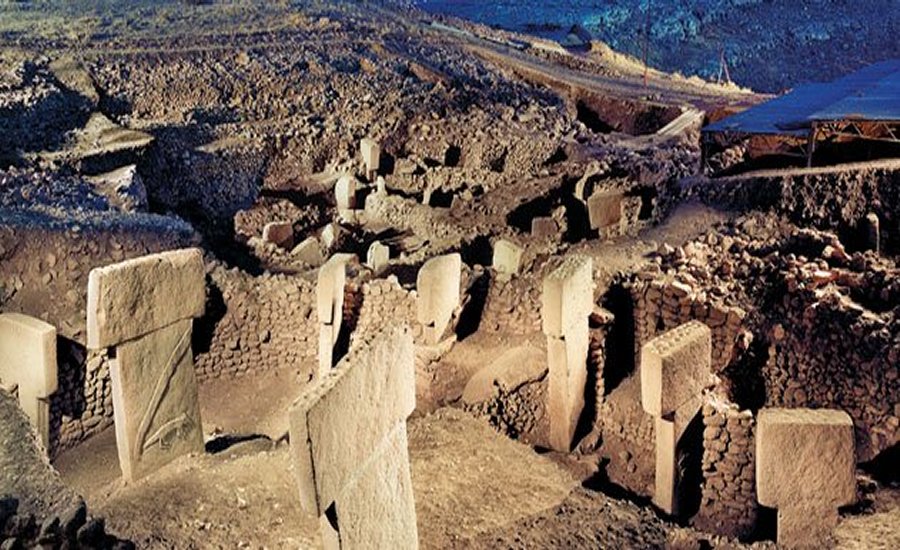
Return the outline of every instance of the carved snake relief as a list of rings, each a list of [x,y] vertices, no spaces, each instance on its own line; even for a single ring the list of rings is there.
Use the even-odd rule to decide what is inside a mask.
[[[164,450],[172,444],[173,434],[184,437],[193,426],[193,421],[184,413],[164,424],[148,438],[148,432],[175,373],[183,358],[190,348],[190,339],[191,331],[189,327],[179,340],[169,357],[166,367],[155,385],[150,404],[145,411],[138,428],[137,435],[137,445],[133,448],[134,458],[138,459],[151,447],[158,442]]]

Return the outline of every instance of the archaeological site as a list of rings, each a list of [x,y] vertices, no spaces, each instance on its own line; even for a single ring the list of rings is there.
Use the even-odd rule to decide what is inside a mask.
[[[721,59],[724,78],[708,79],[655,69],[576,28],[562,41],[427,11],[410,1],[8,0],[0,9],[0,550],[173,548],[482,549],[898,549],[900,541],[900,59],[871,57],[875,42],[821,82],[798,78],[778,94],[755,92]]]

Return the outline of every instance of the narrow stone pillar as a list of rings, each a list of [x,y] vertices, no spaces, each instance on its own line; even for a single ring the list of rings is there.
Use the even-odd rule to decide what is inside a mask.
[[[317,376],[321,377],[335,366],[334,350],[339,338],[342,325],[346,278],[346,265],[353,258],[353,254],[335,254],[318,270],[316,296],[317,302],[317,315],[319,327],[319,349],[318,353],[319,365]]]
[[[460,291],[462,262],[460,254],[451,254],[430,259],[421,268],[417,277],[417,319],[424,327],[424,338],[426,344],[433,345],[439,342],[450,325],[453,315],[460,303]]]
[[[409,465],[406,420],[415,408],[414,342],[407,328],[386,328],[357,347],[295,402],[290,411],[291,455],[300,489],[301,504],[305,511],[319,516],[324,546],[329,549],[386,548],[418,548],[416,516]]]
[[[45,448],[49,451],[49,436],[50,424],[49,397],[58,390],[57,333],[55,327],[35,318],[16,313],[2,313],[0,317],[0,379],[7,385],[16,386],[20,406],[29,418],[36,431],[40,436]]]
[[[684,432],[702,407],[702,391],[712,383],[711,357],[712,353],[711,332],[706,325],[698,321],[692,321],[656,337],[642,348],[640,369],[642,406],[646,412],[655,418],[656,436],[656,466],[654,502],[660,509],[669,514],[678,514],[679,487],[676,450]]]
[[[550,418],[550,444],[553,449],[563,452],[570,452],[576,428],[585,403],[585,386],[587,379],[587,363],[590,344],[589,318],[594,308],[592,259],[584,256],[570,256],[555,270],[544,279],[542,297],[542,329],[547,338],[549,373],[549,395],[548,410]]]

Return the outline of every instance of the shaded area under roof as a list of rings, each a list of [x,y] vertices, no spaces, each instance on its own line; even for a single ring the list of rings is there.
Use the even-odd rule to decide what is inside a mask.
[[[702,130],[706,133],[734,133],[803,136],[808,134],[814,122],[851,120],[900,121],[900,60],[890,60],[869,66],[832,82],[801,85],[789,93],[712,124]]]

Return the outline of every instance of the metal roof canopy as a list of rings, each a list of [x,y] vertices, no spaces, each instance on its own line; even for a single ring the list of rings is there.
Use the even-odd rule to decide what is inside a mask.
[[[800,137],[809,135],[814,123],[851,120],[858,121],[900,122],[900,58],[871,65],[832,82],[800,85],[787,94],[707,126],[702,131],[706,133],[733,133],[795,136]]]

